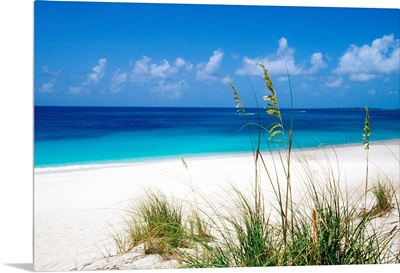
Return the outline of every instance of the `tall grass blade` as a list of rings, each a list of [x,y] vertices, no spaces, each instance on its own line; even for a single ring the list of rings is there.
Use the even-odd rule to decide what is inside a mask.
[[[238,93],[238,92],[235,87],[231,82],[228,82],[233,91],[235,105],[237,109],[237,113],[241,116],[247,116],[245,108],[243,103]]]
[[[366,116],[365,119],[365,124],[364,129],[365,133],[363,135],[364,144],[364,148],[367,150],[369,150],[370,134],[370,118],[369,111],[368,107],[365,107]]]
[[[270,89],[271,94],[263,97],[263,99],[268,102],[265,107],[267,114],[278,119],[278,122],[274,122],[270,124],[270,127],[268,132],[270,136],[268,141],[274,140],[278,142],[282,140],[275,140],[276,136],[281,134],[285,140],[284,128],[283,123],[276,92],[273,86],[273,84],[268,72],[268,71],[262,63],[259,63],[259,65],[263,70],[263,79],[267,87],[269,91]]]
[[[364,130],[365,134],[361,135],[363,136],[364,143],[364,149],[368,150],[367,151],[366,166],[366,174],[365,193],[365,209],[367,205],[367,193],[368,189],[369,171],[369,148],[370,142],[369,144],[370,136],[370,118],[369,111],[368,107],[365,107],[365,111],[366,113]]]

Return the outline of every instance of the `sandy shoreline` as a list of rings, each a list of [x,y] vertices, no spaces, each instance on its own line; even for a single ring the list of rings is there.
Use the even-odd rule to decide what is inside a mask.
[[[168,196],[186,200],[190,199],[192,191],[190,185],[197,187],[209,197],[219,201],[227,197],[226,192],[232,183],[244,191],[250,191],[254,180],[254,161],[252,155],[248,153],[185,158],[188,168],[184,167],[180,158],[132,163],[45,168],[34,169],[34,256],[35,270],[69,270],[113,250],[109,236],[112,231],[111,226],[117,227],[124,210],[148,190],[161,191]],[[365,177],[366,153],[362,144],[320,149],[310,149],[293,152],[293,187],[299,198],[302,196],[301,173],[306,158],[308,164],[318,166],[322,163],[329,161],[333,169],[337,169],[346,187],[361,191]],[[399,162],[400,154],[400,139],[371,145],[369,158],[371,179],[379,172],[383,172],[398,185],[400,172]],[[266,162],[271,163],[270,155],[265,155]],[[265,187],[266,196],[272,193]]]

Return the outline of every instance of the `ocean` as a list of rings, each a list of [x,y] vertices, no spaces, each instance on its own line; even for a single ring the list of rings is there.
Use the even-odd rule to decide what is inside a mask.
[[[266,128],[276,120],[266,114],[263,109],[246,109],[248,116],[239,116],[235,108],[189,108],[135,107],[60,107],[34,106],[34,168],[46,167],[109,163],[138,162],[155,159],[186,157],[227,153],[251,152],[257,141],[259,129],[261,129],[261,148],[265,150],[276,147],[275,142],[268,142],[267,132],[259,124]],[[293,148],[313,148],[311,147],[357,144],[362,148],[365,119],[365,109],[293,109]],[[371,141],[380,141],[400,138],[400,110],[370,109]],[[281,109],[286,134],[290,130],[291,109]]]

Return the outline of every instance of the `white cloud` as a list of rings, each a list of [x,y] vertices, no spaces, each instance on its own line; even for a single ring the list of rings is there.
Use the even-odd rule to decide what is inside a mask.
[[[221,81],[222,81],[222,83],[234,82],[233,81],[233,77],[229,76],[224,77]]]
[[[374,78],[374,74],[388,74],[399,71],[400,65],[400,56],[399,39],[395,39],[393,34],[385,35],[381,38],[376,39],[369,45],[364,45],[360,46],[352,45],[349,47],[344,55],[340,57],[338,67],[334,70],[338,74],[350,74],[350,79],[357,81],[366,81]]]
[[[54,85],[55,83],[50,81],[45,83],[40,86],[39,91],[42,93],[52,93],[54,90]]]
[[[180,57],[174,61],[174,65],[170,67],[169,72],[169,74],[177,74],[181,72],[188,72],[192,70],[193,66],[190,62],[187,61]]]
[[[69,92],[69,94],[89,94],[90,92],[90,86],[95,85],[97,85],[99,81],[103,78],[105,74],[104,74],[106,67],[107,60],[104,58],[102,58],[98,60],[98,65],[92,68],[92,72],[87,74],[86,77],[85,81],[82,82],[80,86],[78,86],[70,87]]]
[[[218,71],[220,67],[221,62],[223,58],[224,54],[222,50],[215,50],[212,55],[209,59],[207,63],[200,63],[197,67],[196,79],[200,81],[220,81],[221,79],[218,75]]]
[[[134,67],[132,71],[132,78],[135,80],[142,81],[141,79],[146,77],[148,75],[149,71],[149,64],[151,60],[149,57],[145,56],[143,56],[141,60],[139,60],[134,63]]]
[[[341,87],[343,82],[343,78],[341,77],[338,78],[334,80],[328,81],[330,82],[325,82],[325,86],[331,88]]]
[[[58,79],[61,74],[61,71],[59,70],[55,71],[51,71],[48,67],[49,66],[44,66],[43,69],[44,73],[48,79],[48,80],[39,87],[39,92],[44,93],[52,93],[54,92],[55,84],[57,83]]]
[[[184,67],[187,63],[184,59],[179,57],[179,58],[176,59],[174,63],[176,67]]]
[[[165,78],[167,72],[170,67],[169,62],[164,59],[162,63],[160,64],[151,64],[150,67],[150,74],[152,77],[159,78]]]
[[[312,65],[311,70],[310,68],[309,73],[313,74],[314,73],[318,72],[319,70],[324,68],[327,66],[323,59],[323,57],[322,53],[318,52],[313,54],[311,59],[310,61]]]
[[[182,93],[183,90],[188,88],[188,84],[185,81],[181,80],[182,81],[168,83],[164,80],[160,80],[157,84],[152,90],[154,92],[160,93],[167,96],[168,98],[173,99],[177,99],[181,97]]]
[[[288,78],[287,75],[283,75],[285,76],[279,76],[276,80],[279,82],[288,82]]]
[[[221,50],[217,50],[213,52],[213,56],[211,56],[209,60],[205,66],[204,71],[207,74],[211,74],[215,72],[215,71],[219,69],[220,65],[222,59],[224,54],[223,53]]]
[[[262,69],[259,65],[260,62],[265,64],[266,63],[266,59],[254,58],[256,59],[251,59],[247,57],[244,57],[242,63],[242,67],[236,70],[236,74],[241,75],[261,75],[263,70]],[[270,69],[269,62],[268,64],[268,69]]]
[[[126,72],[121,72],[119,68],[114,74],[112,78],[111,77],[110,92],[113,93],[117,93],[121,91],[128,79],[128,73]]]
[[[389,90],[385,95],[387,96],[394,97],[398,98],[399,94],[399,90]]]
[[[87,87],[81,86],[76,86],[74,87],[70,87],[69,92],[67,93],[75,95],[76,94],[89,94],[90,92],[90,91]]]
[[[133,67],[131,75],[131,80],[135,82],[147,82],[153,79],[164,79],[176,74],[187,72],[192,69],[192,65],[180,57],[175,60],[173,66],[165,59],[161,62],[157,64],[155,63],[151,63],[151,59],[147,56],[143,56],[142,59],[138,60],[133,63]]]
[[[296,64],[294,57],[295,49],[289,47],[288,43],[286,38],[282,37],[279,41],[278,49],[277,49],[276,53],[270,55],[266,57],[258,57],[254,58],[244,57],[242,63],[242,67],[236,70],[236,74],[241,75],[259,75],[262,73],[262,69],[258,66],[260,62],[264,64],[268,70],[270,74],[282,75],[286,75],[288,71],[289,75],[312,74],[318,72],[321,68],[327,67],[323,59],[322,53],[314,53],[311,58],[310,62],[312,66],[309,70],[304,68],[304,63],[300,64]]]
[[[357,81],[359,82],[368,81],[374,78],[375,78],[375,76],[374,74],[358,73],[352,73],[351,75],[350,73],[349,79],[352,81]]]
[[[97,84],[98,83],[100,79],[104,77],[104,73],[106,66],[106,62],[108,61],[104,58],[100,58],[98,62],[98,65],[93,68],[92,69],[93,72],[88,74],[87,77],[86,81],[83,83],[84,85]]]

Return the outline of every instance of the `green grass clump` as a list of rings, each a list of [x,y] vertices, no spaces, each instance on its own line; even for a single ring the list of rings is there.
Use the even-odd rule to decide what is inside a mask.
[[[371,214],[375,216],[376,215],[383,215],[394,207],[393,202],[393,197],[394,193],[392,188],[388,182],[378,180],[378,181],[375,186],[371,189],[371,191],[374,195],[375,203],[371,211]]]
[[[231,227],[224,230],[220,230],[221,233],[223,249],[226,249],[221,253],[226,256],[224,259],[229,267],[257,267],[271,265],[276,265],[277,262],[275,261],[276,251],[273,240],[273,226],[269,224],[269,219],[262,201],[262,195],[258,189],[257,195],[253,195],[247,196],[237,189],[233,189],[233,194],[232,199],[234,200],[228,212],[220,217],[226,219],[227,227]],[[225,232],[229,228],[230,232]]]
[[[326,178],[328,185],[322,186],[323,191],[319,190],[316,185],[320,186],[321,182],[316,181],[312,181],[309,194],[311,198],[311,205],[315,214],[315,219],[312,226],[315,231],[313,235],[309,235],[313,240],[313,247],[315,250],[309,258],[314,264],[323,265],[367,264],[375,263],[379,263],[384,250],[375,231],[370,229],[370,218],[369,214],[359,214],[359,208],[361,205],[361,197],[352,202],[348,198],[341,190],[339,186],[339,180]]]
[[[150,238],[150,241],[146,242],[146,253],[161,253],[166,251],[170,247],[186,247],[185,238],[185,230],[182,221],[182,207],[167,200],[168,199],[164,196],[151,193],[144,202],[141,203],[139,207],[139,216],[144,220],[145,233],[148,238]]]
[[[214,235],[210,240],[204,240],[197,245],[198,252],[194,255],[186,255],[184,259],[185,263],[185,267],[196,267],[200,268],[211,267],[217,268],[224,267],[248,267],[272,265],[276,264],[275,257],[275,249],[272,241],[272,225],[269,224],[269,218],[265,215],[265,210],[263,206],[257,206],[254,204],[262,204],[261,199],[254,203],[254,198],[260,198],[261,195],[257,196],[252,195],[249,197],[235,188],[227,194],[232,198],[228,205],[223,208],[214,206],[213,210],[215,214],[209,218]]]
[[[121,252],[126,252],[140,244],[144,244],[145,252],[147,254],[157,253],[158,254],[165,254],[172,253],[173,248],[187,247],[187,233],[182,220],[182,206],[168,199],[162,194],[157,194],[150,192],[135,208],[130,211],[130,217],[127,221],[126,236],[121,238],[116,236],[115,240]]]
[[[193,211],[191,216],[188,220],[189,232],[190,232],[191,240],[198,242],[209,242],[213,240],[214,238],[211,234],[211,225],[204,220],[199,214],[197,211]]]
[[[273,245],[270,226],[263,207],[259,199],[258,207],[253,206],[253,200],[245,197],[241,192],[237,191],[238,199],[235,214],[230,217],[229,222],[234,228],[235,239],[237,239],[233,246],[232,251],[235,263],[234,266],[240,266],[244,267],[273,265],[277,263],[274,261],[275,251]]]

